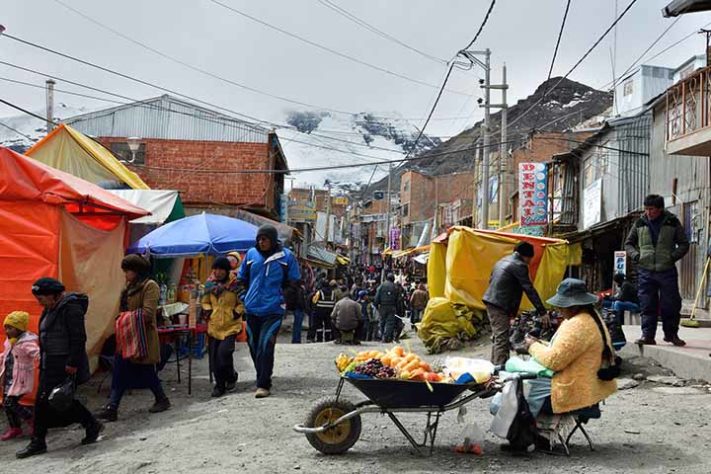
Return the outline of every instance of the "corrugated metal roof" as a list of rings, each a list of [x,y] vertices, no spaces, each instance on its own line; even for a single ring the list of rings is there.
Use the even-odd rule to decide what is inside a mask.
[[[96,137],[132,137],[166,139],[264,143],[268,143],[269,129],[166,95],[159,97],[80,115],[66,119],[65,123],[88,135]]]

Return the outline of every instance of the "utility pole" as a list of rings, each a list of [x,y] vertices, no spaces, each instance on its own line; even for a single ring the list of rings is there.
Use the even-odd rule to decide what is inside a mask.
[[[54,89],[55,81],[49,78],[46,82],[46,108],[47,130],[49,132],[53,130],[54,126]]]
[[[391,200],[392,170],[392,163],[389,163],[388,172],[388,179],[386,204],[387,208],[386,219],[386,235],[385,240],[386,244],[386,248],[389,248],[391,243],[390,240],[390,234],[391,226],[390,222],[391,218],[391,209],[392,205]],[[381,273],[381,282],[385,281],[385,267],[383,264],[383,270]]]
[[[479,146],[481,140],[480,136],[475,142],[475,147],[473,157],[473,192],[472,215],[472,219],[471,228],[477,228],[478,216],[477,208],[478,194],[479,166],[481,150]]]
[[[482,128],[483,138],[483,158],[482,162],[483,168],[482,185],[483,183],[484,194],[482,202],[482,223],[481,228],[488,229],[489,217],[489,204],[490,190],[489,186],[490,168],[490,134],[489,136],[490,128],[490,59],[491,53],[488,48],[484,51],[485,61],[485,76],[483,86],[485,92],[484,103],[479,105],[483,107],[485,112],[484,121]]]
[[[325,234],[324,238],[325,242],[325,246],[328,250],[329,243],[330,231],[331,206],[331,184],[329,180],[326,183],[327,190],[326,203],[326,213]]]
[[[504,64],[502,70],[502,83],[500,86],[502,93],[502,99],[500,120],[501,138],[498,185],[499,187],[498,197],[499,205],[499,227],[503,227],[506,223],[504,222],[508,209],[509,186],[511,173],[508,156],[507,135],[507,113],[508,109],[507,98],[507,88],[508,90],[506,65]]]

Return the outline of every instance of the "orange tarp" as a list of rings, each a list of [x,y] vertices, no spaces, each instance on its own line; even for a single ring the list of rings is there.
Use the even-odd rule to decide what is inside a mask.
[[[97,345],[113,319],[122,283],[119,263],[125,248],[126,224],[128,220],[147,215],[147,212],[95,185],[35,161],[6,148],[0,148],[0,320],[10,311],[25,310],[31,314],[31,330],[36,331],[40,307],[31,293],[31,284],[40,277],[47,276],[64,279],[68,290],[86,293],[91,297],[87,315],[88,349],[95,355]],[[4,330],[0,324],[0,343],[4,338]]]

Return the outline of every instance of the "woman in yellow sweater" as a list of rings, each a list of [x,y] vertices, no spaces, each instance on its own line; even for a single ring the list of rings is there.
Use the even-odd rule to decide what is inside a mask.
[[[205,294],[202,299],[203,314],[208,318],[209,354],[211,366],[216,383],[212,393],[212,397],[219,397],[234,389],[237,381],[238,375],[234,368],[233,355],[235,348],[235,339],[242,329],[242,316],[244,312],[244,308],[238,296],[239,290],[235,275],[230,272],[231,268],[229,260],[224,257],[217,257],[212,266],[214,279],[205,283]]]
[[[583,280],[568,278],[561,283],[555,295],[546,302],[559,309],[564,320],[549,345],[528,336],[525,341],[529,354],[541,364],[555,372],[551,381],[550,402],[546,401],[541,411],[555,414],[566,413],[594,405],[605,399],[615,392],[617,387],[615,380],[601,380],[597,375],[602,366],[613,361],[604,361],[603,350],[605,345],[611,346],[610,335],[593,306],[597,301],[597,296],[589,293]],[[614,349],[607,353],[614,355]],[[594,318],[598,318],[599,325]]]

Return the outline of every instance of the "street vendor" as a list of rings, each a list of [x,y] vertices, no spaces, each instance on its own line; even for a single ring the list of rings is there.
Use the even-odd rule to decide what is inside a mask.
[[[209,352],[210,366],[215,378],[215,386],[212,392],[212,397],[219,397],[230,391],[234,390],[238,377],[234,367],[233,354],[235,350],[235,337],[243,330],[242,317],[245,309],[238,296],[239,288],[235,274],[231,270],[231,262],[226,257],[217,257],[212,266],[214,281],[208,281],[205,285],[205,293],[202,299],[203,315],[208,318]]]
[[[539,378],[534,382],[549,382],[548,390],[535,391],[544,395],[534,400],[528,399],[532,413],[561,414],[592,406],[609,397],[617,388],[615,379],[601,375],[601,369],[614,364],[614,351],[611,347],[611,339],[606,327],[593,305],[597,302],[597,296],[587,292],[586,283],[579,279],[567,278],[559,286],[556,294],[546,302],[558,309],[564,320],[549,345],[530,336],[526,337],[525,344],[530,355],[539,363],[554,372],[552,379]]]
[[[503,258],[497,262],[491,274],[489,286],[486,291],[483,298],[491,325],[493,342],[491,360],[494,365],[504,365],[508,359],[510,354],[509,334],[510,330],[510,318],[515,315],[519,308],[524,291],[529,299],[543,319],[543,323],[546,327],[549,323],[545,307],[531,281],[529,274],[529,266],[534,256],[534,248],[529,242],[520,242],[515,246],[513,254]]]

